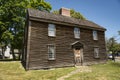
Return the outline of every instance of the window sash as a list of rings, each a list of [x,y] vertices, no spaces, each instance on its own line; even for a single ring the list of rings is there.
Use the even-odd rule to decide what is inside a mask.
[[[75,32],[75,36],[74,34],[75,38],[80,38],[80,34],[76,33]]]
[[[93,31],[93,40],[98,40],[98,36],[97,31]]]
[[[74,37],[76,38],[80,38],[80,29],[78,28],[74,28]]]
[[[49,24],[48,27],[48,36],[56,36],[56,29],[54,24]]]
[[[99,58],[99,48],[94,48],[94,56],[95,58]]]
[[[55,46],[53,45],[48,45],[48,59],[50,60],[54,60],[55,58]]]
[[[48,33],[48,36],[55,36],[55,32],[53,31],[48,31],[49,35]]]

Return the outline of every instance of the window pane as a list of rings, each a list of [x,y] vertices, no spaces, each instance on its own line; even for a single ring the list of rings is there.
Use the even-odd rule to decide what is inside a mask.
[[[49,36],[55,36],[55,32],[53,31],[49,31],[48,34],[49,32]]]
[[[74,28],[74,37],[76,38],[80,38],[80,29],[78,28]]]
[[[48,27],[48,36],[55,36],[56,28],[55,30],[55,25],[53,24],[49,24]]]
[[[55,46],[53,45],[48,45],[48,57],[50,60],[54,60],[55,58]]]
[[[97,31],[93,31],[93,40],[98,40]]]
[[[99,58],[99,48],[94,48],[94,56],[95,58]]]

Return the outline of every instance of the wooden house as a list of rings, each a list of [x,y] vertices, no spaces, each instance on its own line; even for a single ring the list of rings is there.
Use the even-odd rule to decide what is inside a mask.
[[[22,61],[23,65],[27,70],[32,69],[45,69],[49,68],[66,67],[78,65],[89,65],[99,63],[105,63],[107,58],[106,52],[105,41],[105,33],[106,29],[102,27],[91,21],[87,20],[83,20],[77,19],[70,17],[70,10],[65,8],[61,8],[60,10],[60,14],[59,15],[55,15],[55,14],[37,10],[32,9],[28,9],[27,12],[27,18],[25,30],[24,41],[24,45]]]

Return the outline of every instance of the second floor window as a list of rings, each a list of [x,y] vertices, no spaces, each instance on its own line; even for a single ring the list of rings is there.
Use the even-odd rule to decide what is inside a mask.
[[[74,37],[79,39],[80,37],[80,29],[78,28],[74,28]]]
[[[48,27],[48,36],[54,36],[52,37],[56,36],[56,29],[54,24],[49,24]]]
[[[94,30],[93,33],[93,40],[98,40],[98,36],[97,31]]]

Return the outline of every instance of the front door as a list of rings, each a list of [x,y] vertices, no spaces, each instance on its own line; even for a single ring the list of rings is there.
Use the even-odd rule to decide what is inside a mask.
[[[83,63],[83,49],[78,48],[74,48],[73,50],[74,52],[75,64],[76,65],[82,65]]]
[[[83,48],[84,48],[83,44],[82,44],[78,41],[75,42],[71,44],[73,51],[74,55],[75,65],[83,65]]]

